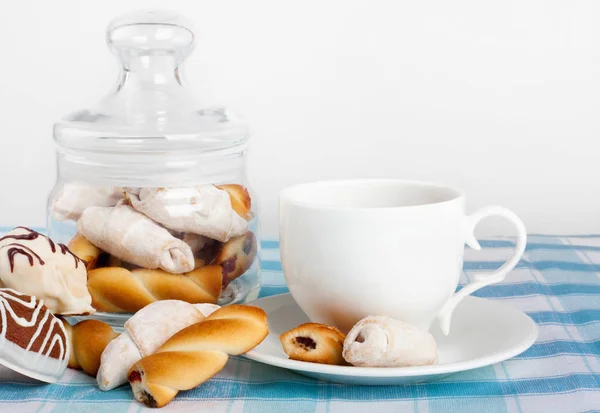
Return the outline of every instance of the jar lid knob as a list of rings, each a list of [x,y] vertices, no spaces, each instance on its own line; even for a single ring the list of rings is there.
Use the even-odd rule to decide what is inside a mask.
[[[112,52],[121,59],[126,68],[128,60],[134,56],[161,55],[173,55],[180,64],[195,47],[195,37],[191,22],[176,12],[159,9],[150,9],[130,12],[115,18],[109,23],[106,32],[106,40]]]

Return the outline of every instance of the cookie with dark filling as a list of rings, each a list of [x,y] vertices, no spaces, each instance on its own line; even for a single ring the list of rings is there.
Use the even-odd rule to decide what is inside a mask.
[[[256,256],[257,248],[257,240],[255,234],[250,231],[239,237],[232,238],[228,241],[223,243],[213,263],[221,266],[223,275],[223,285],[225,286],[248,270],[252,264]]]
[[[346,335],[334,327],[316,323],[306,323],[297,327],[282,334],[280,337],[284,352],[288,355],[290,359],[323,364],[342,365],[347,364],[342,356],[343,345]]]

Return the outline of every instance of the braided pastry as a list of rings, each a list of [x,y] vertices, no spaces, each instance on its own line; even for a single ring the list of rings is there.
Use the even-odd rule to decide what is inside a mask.
[[[179,331],[163,344],[155,353],[140,360],[130,368],[128,376],[135,398],[142,403],[150,407],[161,407],[167,404],[182,390],[187,390],[195,387],[217,374],[225,365],[230,355],[237,355],[247,352],[259,344],[268,335],[267,316],[263,310],[256,307],[241,305],[231,305],[219,309],[204,320]]]
[[[253,232],[249,232],[239,237],[232,238],[227,242],[223,244],[214,261],[214,265],[220,265],[223,269],[223,282],[227,284],[243,274],[252,264],[256,256],[257,250],[257,242],[256,237]]]
[[[107,324],[96,320],[86,320],[74,325],[70,324],[62,318],[62,322],[67,332],[68,339],[71,344],[71,350],[68,363],[68,367],[73,369],[82,370],[87,374],[93,377],[96,376],[99,368],[102,353],[108,344],[119,335]]]
[[[149,304],[159,300],[172,299],[185,301],[191,303],[216,303],[221,292],[222,280],[222,270],[220,266],[209,265],[184,274],[172,274],[162,270],[152,270],[140,268],[131,271],[125,268],[115,267],[96,268],[88,273],[88,288],[92,298],[92,306],[99,311],[118,313],[127,312],[134,313]]]
[[[68,245],[69,250],[79,258],[85,262],[87,271],[89,271],[95,268],[97,264],[99,258],[103,252],[88,240],[84,236],[80,234],[76,234],[70,241]]]
[[[204,312],[211,313],[212,309],[202,308],[213,304],[191,304],[177,300],[161,300],[153,303],[145,307],[133,315],[124,325],[124,332],[117,338],[110,342],[102,354],[97,379],[99,388],[105,391],[115,388],[127,382],[127,372],[132,365],[143,357],[152,354],[172,336],[183,328],[201,321],[205,318]]]

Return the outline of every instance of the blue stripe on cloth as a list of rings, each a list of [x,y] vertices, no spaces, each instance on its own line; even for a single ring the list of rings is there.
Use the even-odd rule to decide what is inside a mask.
[[[269,405],[265,405],[264,400],[260,399],[251,398],[245,401],[242,413],[250,413],[283,412],[288,412],[292,409],[295,412],[315,412],[319,397],[315,397],[310,399],[299,399],[294,400],[293,407],[291,408],[290,404],[289,400],[281,400],[277,399],[273,400],[269,400],[268,404]],[[268,406],[268,410],[266,410],[267,406]]]
[[[526,351],[516,358],[536,358],[560,355],[589,355],[593,356],[599,354],[600,344],[600,339],[590,342],[578,342],[562,340],[540,343],[536,343]]]
[[[600,309],[592,309],[588,310],[583,310],[571,312],[552,312],[548,311],[540,312],[529,312],[528,314],[537,324],[549,323],[553,323],[567,325],[584,324],[596,321],[600,323]]]
[[[116,401],[112,401],[109,403],[98,403],[94,404],[93,409],[87,411],[93,411],[93,413],[125,413],[129,411],[131,406],[131,401],[124,401],[120,402]],[[58,403],[50,410],[43,409],[44,411],[48,411],[52,413],[72,413],[76,411],[81,408],[81,402],[76,403],[72,403],[68,400],[63,402]]]
[[[527,244],[526,249],[527,251],[540,249],[551,250],[600,250],[600,245],[586,245],[581,243],[571,244],[561,244],[559,239],[550,240],[550,238],[538,240],[536,242],[531,242],[531,239]],[[480,240],[479,243],[482,248],[514,248],[516,244],[514,241],[506,240],[502,240]],[[279,242],[271,240],[263,240],[261,243],[262,248],[269,249],[279,249]],[[585,238],[599,238],[597,237],[582,237]]]
[[[446,413],[460,411],[464,411],[482,413],[503,413],[508,412],[505,398],[501,396],[495,396],[497,397],[477,398],[467,400],[460,398],[455,399],[451,398],[438,399],[432,398],[428,403],[428,413]]]
[[[524,282],[516,284],[496,284],[485,288],[478,291],[473,295],[481,297],[498,297],[521,296],[534,295],[534,294],[550,296],[557,296],[570,294],[587,295],[595,295],[600,294],[600,284],[543,284],[532,282]]]
[[[265,249],[278,249],[279,247],[279,243],[278,241],[268,240],[261,240],[261,247]]]
[[[600,251],[600,246],[594,245],[568,244],[556,244],[540,242],[529,242],[526,246],[526,251],[542,250],[551,251],[571,250],[592,251]],[[513,248],[516,246],[515,242],[506,240],[483,240],[479,242],[482,248]]]
[[[13,401],[22,399],[31,400],[63,401],[76,402],[102,402],[107,400],[114,401],[131,401],[131,389],[124,386],[113,390],[107,393],[100,391],[92,386],[72,386],[60,384],[33,386],[26,386],[27,392],[24,394],[18,390],[24,388],[20,385],[9,383],[3,383],[0,387],[0,400],[11,400]]]
[[[515,268],[527,268],[540,270],[555,269],[570,271],[581,271],[592,272],[600,270],[600,268],[595,264],[590,264],[578,262],[558,261],[551,261],[553,260],[544,261],[528,262],[522,259]],[[464,261],[464,270],[494,270],[500,268],[504,263],[504,261]]]
[[[574,271],[591,272],[600,271],[600,266],[593,264],[589,264],[578,262],[552,261],[541,261],[533,263],[521,260],[516,268],[527,268],[540,270],[555,269],[570,271]],[[477,270],[483,270],[488,271],[495,270],[501,267],[505,261],[464,261],[464,270],[472,271]],[[281,263],[278,261],[272,261],[262,260],[261,263],[262,268],[273,271],[282,271]]]
[[[600,293],[600,284],[552,284],[548,285],[532,282],[526,282],[515,284],[498,284],[490,286],[476,292],[475,296],[486,298],[501,297],[510,297],[536,295],[541,295],[556,296],[569,294],[588,295],[593,295],[594,297]],[[287,288],[283,285],[279,286],[271,285],[262,285],[261,297],[287,292]]]
[[[289,292],[287,286],[262,286],[259,296],[261,298],[274,295],[283,294]]]
[[[327,384],[331,389],[330,401],[340,400],[373,401],[412,399],[422,397],[418,395],[416,390],[423,386],[427,387],[427,398],[479,398],[492,397],[505,394],[526,395],[544,394],[550,392],[555,393],[568,393],[578,389],[586,389],[596,391],[600,398],[600,390],[598,386],[600,374],[573,374],[559,377],[546,377],[542,383],[536,379],[460,382],[433,382],[403,386],[350,386],[331,383]],[[297,381],[289,382],[279,376],[278,368],[271,367],[272,381],[261,383],[246,383],[247,391],[244,395],[244,399],[263,400],[279,400],[312,401],[317,399],[316,395],[317,389],[322,383],[316,380],[308,381]],[[212,397],[209,393],[201,391],[209,382],[193,390],[179,394],[179,399],[196,400],[203,400]],[[240,394],[227,394],[225,398],[239,398]]]

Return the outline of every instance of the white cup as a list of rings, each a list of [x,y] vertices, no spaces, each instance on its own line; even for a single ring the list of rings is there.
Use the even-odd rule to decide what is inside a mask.
[[[486,207],[470,215],[465,215],[465,195],[459,190],[434,184],[383,179],[320,182],[297,185],[286,189],[280,194],[279,205],[280,243],[283,272],[292,296],[311,321],[336,326],[346,332],[358,321],[369,315],[384,315],[405,321],[427,331],[437,317],[443,334],[448,334],[453,310],[464,297],[483,287],[502,281],[517,264],[525,249],[526,233],[524,224],[514,213],[500,206]],[[491,215],[503,216],[517,228],[517,242],[514,254],[500,269],[489,274],[479,274],[473,277],[474,281],[455,292],[462,268],[465,243],[477,250],[481,249],[472,232],[479,221]]]

